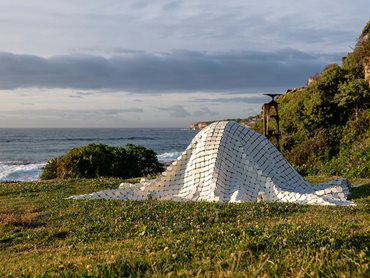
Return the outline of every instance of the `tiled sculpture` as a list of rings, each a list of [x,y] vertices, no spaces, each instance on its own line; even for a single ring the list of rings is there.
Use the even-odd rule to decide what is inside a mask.
[[[234,122],[224,122],[213,123],[198,133],[180,157],[170,165],[164,173],[155,180],[145,181],[138,184],[121,184],[118,189],[102,191],[84,195],[72,196],[71,199],[111,199],[134,200],[156,199],[161,200],[194,201],[251,202],[259,201],[272,202],[288,202],[301,204],[324,205],[354,205],[354,203],[345,199],[349,192],[346,180],[340,179],[313,186],[303,179],[270,142],[263,136]]]

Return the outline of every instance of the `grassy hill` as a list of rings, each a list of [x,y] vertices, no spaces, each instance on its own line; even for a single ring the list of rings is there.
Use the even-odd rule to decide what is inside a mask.
[[[224,276],[263,277],[272,276],[287,277],[370,277],[370,180],[354,180],[364,185],[352,188],[350,198],[357,203],[358,207],[318,207],[279,203],[254,203],[232,204],[196,202],[126,201],[87,200],[83,201],[67,200],[68,196],[117,187],[122,180],[116,179],[95,179],[89,180],[50,181],[26,183],[0,183],[0,276],[85,276],[162,276],[167,275],[200,276]]]
[[[278,98],[280,115],[281,151],[290,163],[294,165],[299,172],[304,175],[324,174],[329,175],[340,175],[346,177],[370,177],[370,21],[363,30],[352,52],[342,59],[342,65],[330,64],[320,73],[311,78],[308,86],[300,89],[289,91]],[[261,122],[254,127],[261,132]]]

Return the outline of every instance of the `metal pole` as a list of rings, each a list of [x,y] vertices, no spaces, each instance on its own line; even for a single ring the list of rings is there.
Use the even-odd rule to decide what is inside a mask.
[[[279,123],[278,104],[276,100],[275,102],[275,97],[282,95],[283,94],[263,94],[269,96],[273,99],[270,102],[263,104],[263,132],[265,136],[269,139],[272,137],[274,137],[276,141],[277,145],[277,149],[280,150],[280,134]],[[271,130],[270,126],[270,122],[271,118],[275,119],[277,127],[275,131]],[[271,114],[271,109],[273,106],[275,110],[275,114]]]

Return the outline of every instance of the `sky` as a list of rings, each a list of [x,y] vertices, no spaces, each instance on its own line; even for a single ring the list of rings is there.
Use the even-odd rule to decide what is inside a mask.
[[[354,46],[362,29],[369,19],[370,0],[301,0],[261,0],[257,1],[243,0],[182,0],[93,0],[46,0],[0,0],[0,127],[35,127],[42,128],[65,127],[87,128],[94,127],[187,127],[191,122],[232,118],[243,118],[258,114],[263,103],[270,99],[262,93],[284,93],[287,89],[304,86],[309,76],[321,71],[327,64],[338,63]]]

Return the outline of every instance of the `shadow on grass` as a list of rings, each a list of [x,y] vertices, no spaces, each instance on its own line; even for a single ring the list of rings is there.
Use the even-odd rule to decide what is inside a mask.
[[[358,186],[354,186],[350,188],[350,193],[348,197],[349,200],[359,199],[361,198],[365,198],[370,196],[370,183],[368,184],[366,184]]]

